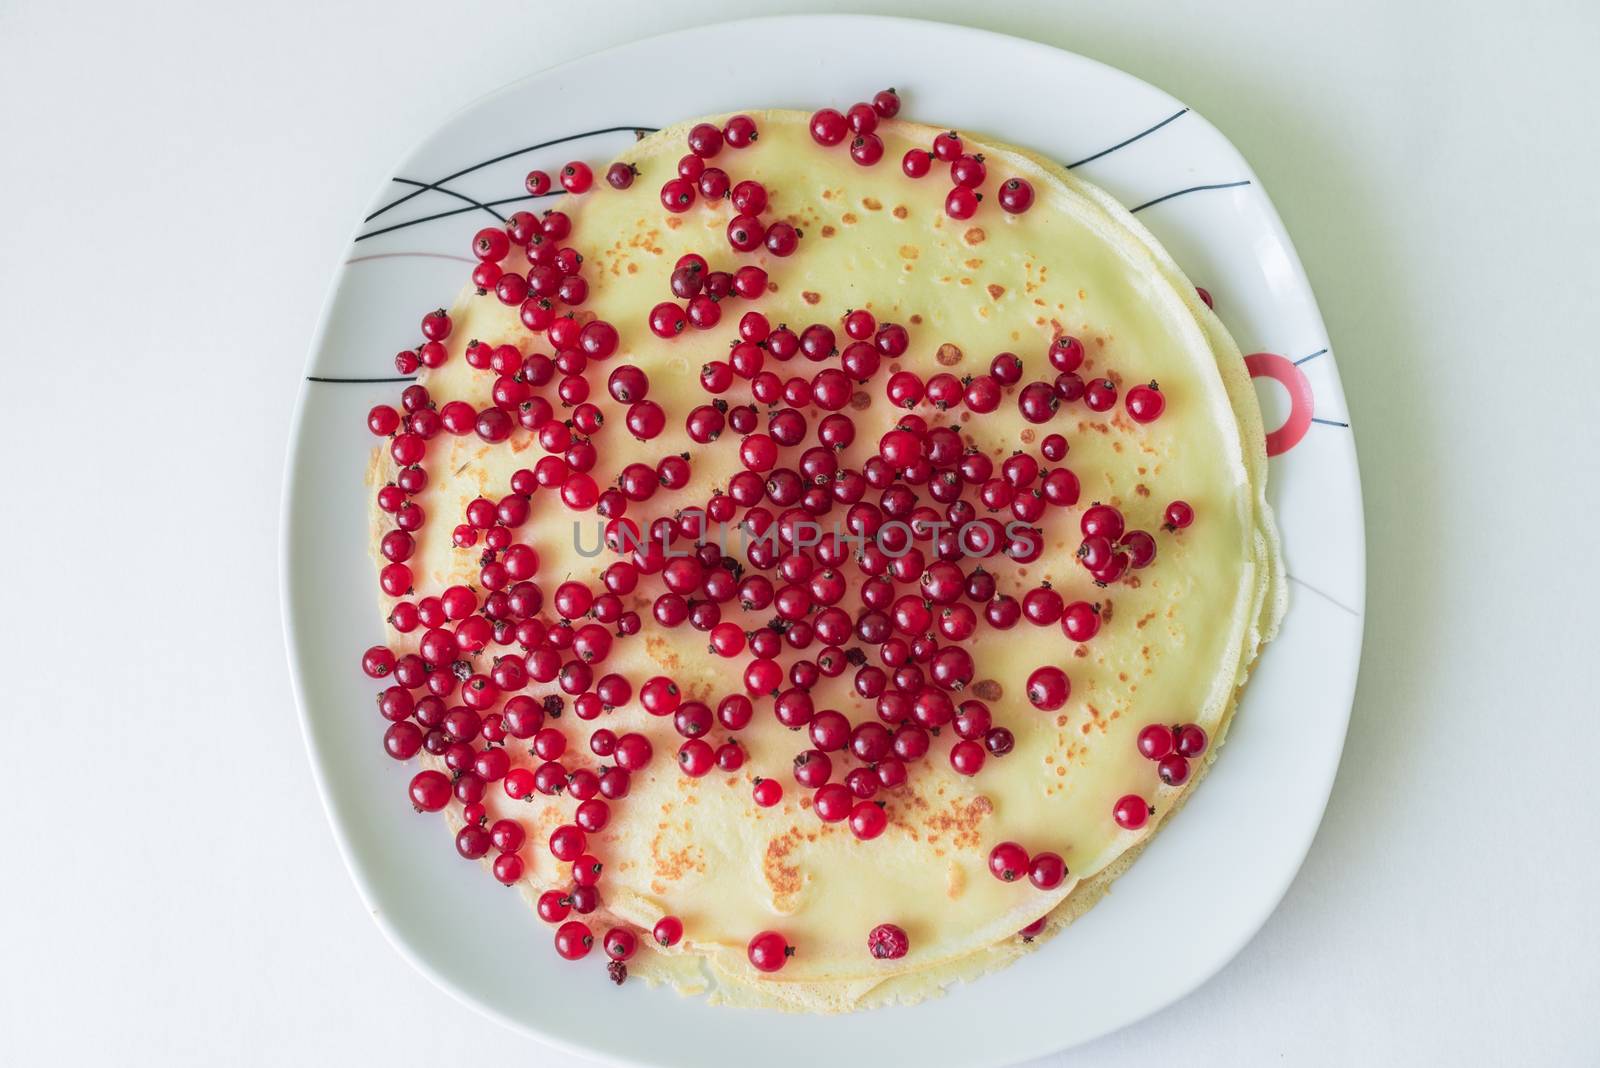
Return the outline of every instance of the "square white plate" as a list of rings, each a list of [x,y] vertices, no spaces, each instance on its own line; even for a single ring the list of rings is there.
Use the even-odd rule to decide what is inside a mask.
[[[398,950],[445,989],[484,1012],[559,1046],[619,1061],[661,1065],[816,1065],[891,1042],[900,1058],[922,1066],[1003,1064],[1085,1042],[1160,1009],[1212,976],[1255,934],[1287,889],[1316,832],[1342,749],[1359,659],[1365,579],[1361,499],[1353,441],[1333,354],[1302,267],[1266,193],[1236,149],[1203,118],[1147,83],[1082,57],[1015,38],[941,24],[871,17],[817,16],[757,20],[695,29],[616,48],[537,74],[475,103],[425,138],[379,192],[331,285],[292,430],[284,507],[282,593],[290,661],[311,757],[332,823],[358,888]],[[1219,764],[1177,819],[1086,918],[1012,967],[917,1006],[826,1018],[721,1009],[635,983],[614,989],[598,968],[575,971],[550,952],[549,933],[517,897],[450,857],[439,822],[417,818],[402,800],[412,769],[382,755],[372,711],[372,683],[357,669],[361,651],[383,638],[373,605],[367,531],[365,410],[396,395],[392,354],[415,343],[417,309],[448,302],[461,284],[470,232],[527,201],[521,179],[534,166],[553,171],[568,159],[609,160],[644,130],[705,113],[772,107],[843,106],[891,83],[903,93],[909,117],[981,131],[1055,156],[1129,205],[1203,288],[1250,359],[1271,433],[1271,487],[1292,580],[1289,616],[1257,668]],[[1187,915],[1181,944],[1151,917]]]

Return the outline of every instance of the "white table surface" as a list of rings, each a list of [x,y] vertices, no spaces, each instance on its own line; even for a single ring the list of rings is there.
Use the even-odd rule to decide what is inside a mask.
[[[6,382],[0,633],[6,756],[0,776],[0,1062],[440,1064],[505,1057],[540,1066],[583,1065],[482,1019],[411,971],[368,919],[339,858],[312,783],[286,676],[277,591],[279,497],[288,420],[323,292],[360,211],[406,147],[457,107],[521,74],[633,37],[761,10],[761,4],[308,2],[103,4],[0,0],[0,326]],[[1263,932],[1211,984],[1153,1019],[1044,1064],[1600,1063],[1600,821],[1592,798],[1600,761],[1596,631],[1600,356],[1593,314],[1600,291],[1598,7],[1581,1],[1479,7],[1370,0],[1284,4],[923,1],[875,4],[875,10],[970,21],[1082,52],[1144,77],[1201,111],[1240,146],[1275,198],[1320,298],[1349,396],[1365,482],[1370,570],[1365,661],[1345,759],[1321,833],[1300,876]],[[784,3],[770,11],[843,10],[851,5]]]

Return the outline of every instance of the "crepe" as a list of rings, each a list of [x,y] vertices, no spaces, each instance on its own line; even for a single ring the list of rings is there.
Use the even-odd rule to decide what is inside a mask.
[[[955,979],[1000,966],[1043,939],[1021,940],[1018,930],[1049,912],[1046,937],[1086,910],[1174,812],[1214,758],[1249,668],[1284,611],[1282,568],[1265,491],[1266,461],[1260,411],[1237,347],[1157,241],[1107,194],[1027,151],[965,138],[988,165],[987,199],[969,222],[947,217],[945,164],[918,181],[899,172],[903,152],[929,146],[937,129],[897,120],[879,125],[885,160],[871,169],[812,141],[802,112],[754,112],[760,140],[711,162],[769,189],[767,220],[786,219],[803,233],[795,256],[734,256],[724,235],[732,209],[700,203],[679,216],[663,210],[658,189],[673,173],[689,123],[648,136],[620,158],[639,171],[632,187],[563,198],[590,291],[582,310],[619,326],[620,352],[590,369],[591,399],[605,410],[595,480],[609,485],[625,463],[685,452],[694,470],[689,487],[631,507],[637,520],[701,505],[740,468],[737,434],[699,446],[683,430],[686,413],[709,400],[697,381],[702,364],[726,356],[741,312],[752,308],[797,330],[863,308],[910,331],[911,348],[860,389],[871,405],[846,408],[859,433],[840,461],[857,468],[902,413],[885,402],[883,381],[894,369],[976,376],[1003,350],[1024,361],[1022,383],[1055,377],[1045,358],[1052,337],[1071,333],[1087,346],[1083,377],[1109,375],[1121,389],[1156,380],[1168,404],[1160,420],[1140,426],[1119,405],[1103,415],[1069,404],[1045,427],[1023,421],[1011,386],[995,413],[917,411],[1000,460],[1059,431],[1083,490],[1078,506],[1046,511],[1044,556],[1030,565],[984,561],[1013,596],[1047,580],[1068,599],[1101,603],[1105,625],[1081,647],[1055,627],[980,628],[966,643],[978,666],[973,687],[1016,738],[1015,749],[970,778],[951,770],[948,728],[900,789],[882,792],[890,827],[872,842],[817,819],[790,766],[811,741],[774,720],[769,699],[758,699],[756,719],[737,735],[749,755],[740,771],[688,778],[671,759],[683,739],[638,706],[637,687],[649,675],[671,675],[687,698],[715,702],[740,687],[744,658],[723,661],[690,626],[664,630],[649,615],[660,579],[646,579],[627,601],[645,617],[642,635],[618,640],[604,667],[633,681],[636,699],[588,725],[564,716],[569,767],[600,765],[586,745],[590,728],[646,733],[657,754],[588,848],[605,862],[602,911],[586,918],[598,936],[612,921],[648,930],[667,913],[684,920],[685,940],[669,951],[652,947],[629,962],[631,972],[727,1003],[830,1012],[929,996]],[[428,447],[429,487],[417,498],[429,517],[412,564],[419,594],[475,582],[480,549],[454,549],[449,534],[474,496],[504,496],[512,473],[543,455],[527,430],[501,445],[441,433]],[[643,327],[679,255],[700,251],[716,270],[754,261],[769,271],[770,293],[753,302],[729,298],[718,326],[662,340]],[[508,306],[468,289],[453,307],[448,363],[420,376],[435,398],[489,405],[493,373],[473,370],[461,356],[470,339],[548,353]],[[545,599],[569,576],[592,584],[614,555],[590,556],[598,537],[593,512],[578,516],[542,490],[518,538],[539,550]],[[1102,591],[1074,559],[1080,514],[1094,500],[1113,504],[1159,541],[1157,562]],[[491,787],[490,818],[517,816],[528,829],[526,894],[569,885],[568,872],[543,846],[552,828],[572,820],[569,797],[513,801]],[[1183,788],[1163,787],[1134,742],[1147,723],[1199,723],[1213,741]],[[642,445],[626,435],[623,407],[605,395],[605,375],[624,362],[643,368],[668,421],[661,437]],[[1006,839],[1062,854],[1072,874],[1050,893],[991,876],[988,851]],[[1068,671],[1073,693],[1059,713],[1038,712],[1023,696],[1029,672],[1050,663]],[[745,958],[751,935],[777,929],[797,951],[779,973],[758,973]],[[845,673],[814,688],[815,707],[840,709],[855,723],[875,718]],[[907,931],[911,950],[900,960],[876,960],[865,950],[868,930],[888,921]],[[1140,831],[1121,830],[1111,817],[1114,800],[1131,792],[1149,798],[1155,813]],[[1007,215],[991,199],[996,184],[1026,178],[1037,196],[1027,213]],[[1174,498],[1193,504],[1197,521],[1181,532],[1160,532],[1162,510]],[[783,804],[760,809],[750,794],[756,776],[783,782]],[[795,360],[771,367],[786,377],[838,364]],[[759,627],[773,612],[742,613],[734,601],[722,618]],[[376,451],[371,478],[380,485],[395,473],[386,449]],[[389,635],[396,650],[412,647],[418,635]],[[374,509],[374,544],[391,523]],[[736,382],[729,403],[748,401],[748,385]],[[836,782],[853,762],[833,753]],[[531,766],[524,742],[508,750]]]

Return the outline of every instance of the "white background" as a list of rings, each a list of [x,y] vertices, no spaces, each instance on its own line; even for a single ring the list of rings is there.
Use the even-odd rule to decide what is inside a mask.
[[[0,769],[0,1062],[457,1064],[468,1059],[578,1065],[455,1004],[402,962],[363,913],[316,798],[287,681],[276,591],[279,490],[290,414],[324,288],[363,207],[409,144],[467,101],[523,74],[635,36],[765,11],[848,10],[845,4],[409,2],[100,5],[0,0],[0,362],[8,389],[0,430],[0,662],[5,755]],[[872,10],[967,21],[1075,50],[1140,75],[1201,111],[1244,151],[1272,195],[1303,257],[1340,359],[1365,480],[1370,578],[1365,659],[1345,758],[1324,825],[1297,882],[1260,935],[1211,983],[1159,1016],[1051,1063],[1595,1063],[1600,1060],[1600,822],[1592,798],[1600,761],[1600,675],[1595,647],[1600,406],[1600,240],[1598,11],[1592,4],[1177,3],[922,0]]]

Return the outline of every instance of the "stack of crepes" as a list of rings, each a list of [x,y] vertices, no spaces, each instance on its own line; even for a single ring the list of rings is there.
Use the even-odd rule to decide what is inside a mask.
[[[638,173],[631,187],[562,198],[590,290],[578,318],[601,317],[619,328],[619,352],[589,368],[590,399],[605,411],[594,476],[605,487],[627,463],[686,453],[693,472],[688,486],[631,507],[636,522],[703,505],[741,469],[738,434],[700,445],[685,436],[686,414],[711,400],[699,382],[702,364],[727,357],[743,310],[796,329],[862,308],[909,331],[909,351],[885,365],[844,410],[858,431],[839,463],[859,469],[904,412],[886,402],[883,382],[893,370],[981,376],[1002,351],[1020,356],[1025,372],[992,413],[916,408],[929,425],[950,425],[996,463],[1059,432],[1082,490],[1078,504],[1046,511],[1043,556],[1026,565],[1000,557],[980,562],[1013,597],[1046,581],[1066,598],[1098,604],[1103,626],[1089,642],[1070,641],[1058,625],[979,626],[966,643],[977,669],[964,697],[981,696],[1016,745],[969,777],[950,766],[951,729],[940,730],[901,788],[880,792],[889,828],[870,842],[818,819],[791,766],[810,739],[777,723],[765,694],[737,740],[748,754],[740,770],[694,778],[680,772],[673,721],[642,710],[637,689],[651,675],[671,677],[685,699],[709,703],[739,691],[745,658],[722,659],[692,626],[662,627],[651,616],[661,578],[647,575],[624,601],[643,616],[643,633],[617,640],[602,669],[630,679],[635,698],[592,722],[550,720],[568,736],[567,767],[601,767],[587,740],[594,729],[646,734],[656,755],[587,846],[605,865],[594,937],[614,923],[636,928],[645,947],[628,964],[632,973],[727,1003],[830,1013],[929,996],[951,981],[1003,966],[1085,913],[1174,813],[1214,759],[1251,666],[1280,619],[1285,599],[1275,529],[1265,496],[1267,469],[1259,407],[1237,345],[1154,237],[1106,193],[1030,152],[965,136],[965,152],[982,154],[990,179],[977,215],[959,222],[945,213],[946,163],[921,180],[901,173],[902,154],[928,148],[938,129],[891,119],[878,126],[884,162],[863,168],[841,147],[817,145],[801,112],[753,112],[760,138],[711,162],[769,190],[768,220],[786,219],[802,233],[793,256],[730,251],[727,205],[699,203],[681,214],[664,209],[659,192],[683,155],[686,124],[645,137],[620,158]],[[414,597],[477,582],[482,547],[455,548],[450,536],[473,498],[505,496],[513,474],[543,455],[533,432],[519,427],[503,444],[443,433],[429,444]],[[469,288],[453,307],[448,362],[420,375],[437,406],[456,398],[486,408],[496,374],[470,367],[462,354],[470,341],[549,353],[511,306]],[[718,326],[661,339],[646,326],[680,255],[701,253],[714,269],[755,262],[768,271],[770,292],[753,301],[729,298]],[[573,578],[600,590],[599,572],[619,556],[595,552],[600,521],[540,490],[516,539],[537,549],[546,610],[556,584]],[[1069,402],[1044,426],[1025,421],[1016,404],[1021,384],[1054,379],[1046,349],[1063,334],[1084,342],[1083,379],[1110,377],[1123,395],[1103,414]],[[1157,538],[1158,559],[1101,589],[1076,559],[1084,509],[1107,502]],[[488,818],[515,817],[527,830],[525,893],[570,886],[570,873],[544,846],[553,828],[571,822],[575,800],[563,794],[513,800],[490,784]],[[1163,786],[1135,739],[1151,724],[1198,723],[1211,743],[1184,786]],[[659,438],[634,441],[604,381],[623,362],[641,367],[667,420]],[[993,877],[987,857],[1004,840],[1061,854],[1071,874],[1051,891]],[[873,703],[852,690],[852,669],[813,687],[815,707],[841,710],[854,724],[874,719]],[[1040,712],[1024,694],[1027,677],[1044,664],[1065,669],[1072,696],[1059,711]],[[796,951],[780,972],[760,973],[745,958],[751,936],[776,929]],[[1149,424],[1130,419],[1122,400],[1130,386],[1158,382],[1166,411]],[[906,931],[911,949],[899,960],[874,959],[866,934],[885,921]],[[1033,186],[1032,207],[1014,215],[996,206],[994,188],[1014,176]],[[1112,805],[1129,793],[1148,799],[1153,813],[1137,831],[1118,826]],[[649,930],[664,914],[681,918],[685,935],[671,950],[650,945]],[[757,777],[781,781],[783,802],[765,809],[751,798]],[[1164,530],[1163,509],[1176,499],[1193,506],[1192,526]],[[773,616],[724,603],[721,618],[757,629]],[[370,478],[380,487],[396,473],[387,449],[377,450]],[[821,366],[799,357],[767,368],[808,377]],[[850,566],[844,607],[858,611],[861,574]],[[474,671],[519,649],[491,647],[475,659]],[[514,764],[533,766],[526,742],[509,739]],[[388,634],[396,650],[414,649],[418,635]],[[749,384],[738,381],[723,399],[746,404]],[[373,544],[393,524],[374,509]],[[852,764],[847,752],[833,754],[836,782]],[[818,651],[784,649],[783,665]],[[559,692],[554,683],[528,687],[533,696]],[[517,248],[503,266],[527,268]],[[1035,937],[1017,932],[1049,916]]]

